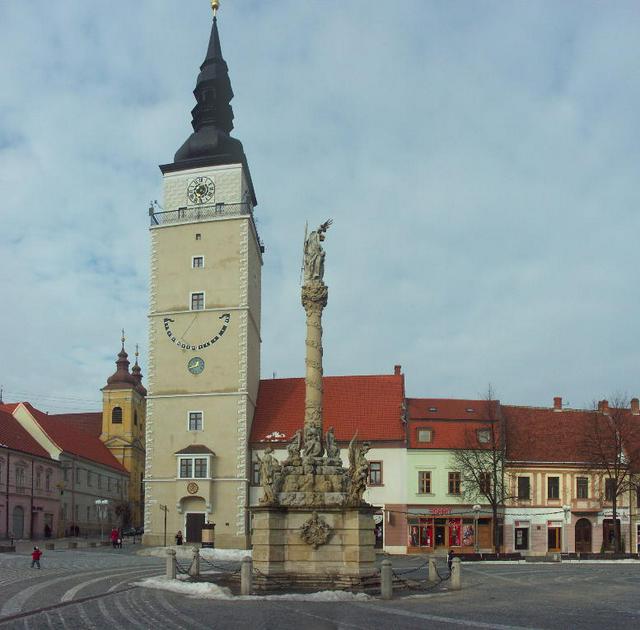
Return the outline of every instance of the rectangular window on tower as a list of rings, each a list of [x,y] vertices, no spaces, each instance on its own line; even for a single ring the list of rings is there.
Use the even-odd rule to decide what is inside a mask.
[[[204,257],[202,256],[193,256],[192,259],[192,268],[196,269],[199,268],[203,268],[204,266]]]
[[[180,478],[192,478],[192,466],[193,460],[190,458],[184,458],[180,460]]]
[[[382,461],[371,461],[369,464],[369,485],[374,486],[378,486],[382,485]]]
[[[205,306],[205,296],[204,292],[192,292],[191,295],[191,310],[204,310]]]
[[[188,414],[188,431],[203,431],[203,411],[189,411]]]

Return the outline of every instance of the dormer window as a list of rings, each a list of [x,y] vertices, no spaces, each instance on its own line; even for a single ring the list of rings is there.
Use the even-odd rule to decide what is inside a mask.
[[[468,413],[475,413],[475,409],[471,407],[469,407],[464,410]]]
[[[417,438],[418,442],[423,443],[428,443],[432,442],[433,434],[432,429],[428,428],[419,428],[417,431]]]
[[[477,436],[478,442],[482,444],[486,444],[490,442],[491,438],[491,431],[488,429],[481,429],[477,431]]]
[[[431,407],[429,407],[428,410],[429,412],[434,413],[438,411],[437,407],[433,406]]]

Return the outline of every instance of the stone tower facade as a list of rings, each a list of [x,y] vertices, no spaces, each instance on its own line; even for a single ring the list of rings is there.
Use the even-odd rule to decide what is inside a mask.
[[[128,356],[125,350],[123,335],[122,348],[116,361],[117,371],[107,379],[107,383],[102,390],[103,398],[102,429],[100,438],[118,460],[129,472],[129,480],[127,492],[127,500],[130,511],[129,520],[132,525],[138,527],[143,524],[144,502],[143,486],[145,462],[145,448],[146,390],[142,384],[142,375],[136,350],[136,361],[130,372]]]
[[[151,271],[149,333],[149,392],[147,405],[145,544],[163,544],[165,511],[170,542],[177,531],[182,531],[188,543],[200,541],[203,524],[215,523],[216,546],[246,548],[249,542],[248,507],[249,469],[248,442],[258,391],[260,372],[260,312],[262,249],[253,218],[256,199],[242,143],[229,135],[233,127],[232,92],[226,64],[222,54],[215,16],[209,46],[194,92],[197,104],[192,112],[194,132],[175,155],[174,163],[161,166],[164,179],[164,210],[151,209]]]

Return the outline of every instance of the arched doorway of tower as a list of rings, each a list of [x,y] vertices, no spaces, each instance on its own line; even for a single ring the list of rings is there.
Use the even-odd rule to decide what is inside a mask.
[[[580,518],[575,525],[575,552],[583,552],[587,553],[592,551],[592,525],[589,519],[585,518]]]
[[[16,539],[20,539],[24,538],[24,510],[22,506],[15,506],[13,510],[13,534]]]
[[[197,543],[202,542],[202,530],[203,526],[207,521],[207,513],[205,500],[202,497],[192,496],[181,499],[182,512],[184,516],[184,526],[183,531],[185,535],[185,541],[189,543]]]

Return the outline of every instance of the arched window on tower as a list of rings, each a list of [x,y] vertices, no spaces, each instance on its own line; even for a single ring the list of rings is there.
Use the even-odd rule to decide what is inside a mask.
[[[120,407],[114,407],[112,411],[112,423],[115,424],[121,424],[122,422],[122,408]]]

